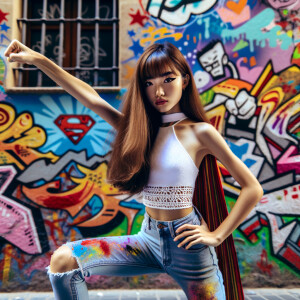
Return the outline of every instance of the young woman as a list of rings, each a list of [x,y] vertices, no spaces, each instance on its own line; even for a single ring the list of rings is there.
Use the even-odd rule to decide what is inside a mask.
[[[226,299],[222,274],[219,269],[215,248],[222,243],[247,216],[263,195],[263,191],[259,183],[243,162],[234,155],[219,132],[211,125],[201,104],[190,68],[180,51],[170,43],[154,44],[148,47],[138,60],[134,76],[130,84],[120,112],[104,101],[92,87],[68,73],[44,56],[30,49],[15,39],[8,47],[5,53],[9,62],[17,62],[35,65],[80,102],[98,114],[115,128],[117,132],[107,174],[109,181],[121,190],[133,194],[142,192],[146,209],[141,229],[137,235],[104,237],[69,242],[56,250],[52,256],[48,272],[56,299],[88,299],[88,293],[84,277],[95,274],[132,276],[140,274],[165,272],[174,278],[182,288],[189,299]],[[207,154],[213,155],[222,163],[242,187],[238,200],[227,217],[214,231],[210,231],[204,219],[192,202],[196,179],[201,162]]]

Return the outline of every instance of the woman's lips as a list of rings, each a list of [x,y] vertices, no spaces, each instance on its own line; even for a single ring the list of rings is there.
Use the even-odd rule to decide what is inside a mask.
[[[157,105],[162,105],[166,103],[168,101],[166,100],[158,100],[154,103]]]

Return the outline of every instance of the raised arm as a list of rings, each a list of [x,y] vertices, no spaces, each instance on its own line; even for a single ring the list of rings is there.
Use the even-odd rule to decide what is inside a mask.
[[[84,105],[92,110],[116,129],[120,118],[122,117],[122,113],[117,110],[102,98],[99,95],[91,86],[67,72],[43,55],[29,48],[17,40],[13,40],[7,48],[4,54],[7,58],[8,62],[14,62],[25,63],[34,65],[42,71],[66,91]]]

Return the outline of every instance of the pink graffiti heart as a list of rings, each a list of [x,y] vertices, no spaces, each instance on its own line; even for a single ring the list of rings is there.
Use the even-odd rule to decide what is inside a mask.
[[[238,15],[234,12],[224,7],[220,8],[218,11],[219,14],[223,22],[229,22],[233,25],[231,26],[236,26],[250,19],[250,7],[247,5],[239,15]]]

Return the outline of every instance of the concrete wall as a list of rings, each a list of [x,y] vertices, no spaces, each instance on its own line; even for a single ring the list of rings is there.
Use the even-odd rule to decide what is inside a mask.
[[[265,193],[262,199],[233,234],[237,251],[243,286],[300,286],[300,225],[299,144],[300,36],[299,1],[248,0],[228,1],[207,0],[201,1],[123,0],[119,2],[120,12],[120,49],[121,85],[119,91],[99,94],[117,109],[120,105],[122,96],[131,77],[138,57],[148,45],[157,42],[168,41],[174,43],[186,57],[192,69],[199,92],[199,97],[212,121],[225,138],[232,151],[247,165],[263,186]],[[68,94],[52,93],[14,93],[6,91],[5,80],[14,78],[3,54],[7,46],[18,34],[14,15],[20,6],[18,1],[1,1],[0,6],[0,138],[0,282],[1,290],[32,289],[41,290],[50,288],[44,271],[54,250],[65,242],[93,236],[124,235],[138,232],[143,218],[144,208],[137,197],[128,198],[117,195],[118,191],[105,182],[110,143],[114,135],[110,126],[94,113],[84,107]],[[102,275],[88,278],[89,287],[177,287],[176,283],[166,275],[153,275],[128,278],[107,278]],[[230,175],[221,163],[220,168],[229,211],[234,205],[241,187]],[[80,126],[84,133],[74,135],[68,134],[68,130],[75,133]],[[108,209],[112,209],[113,213],[110,217],[104,213]]]

